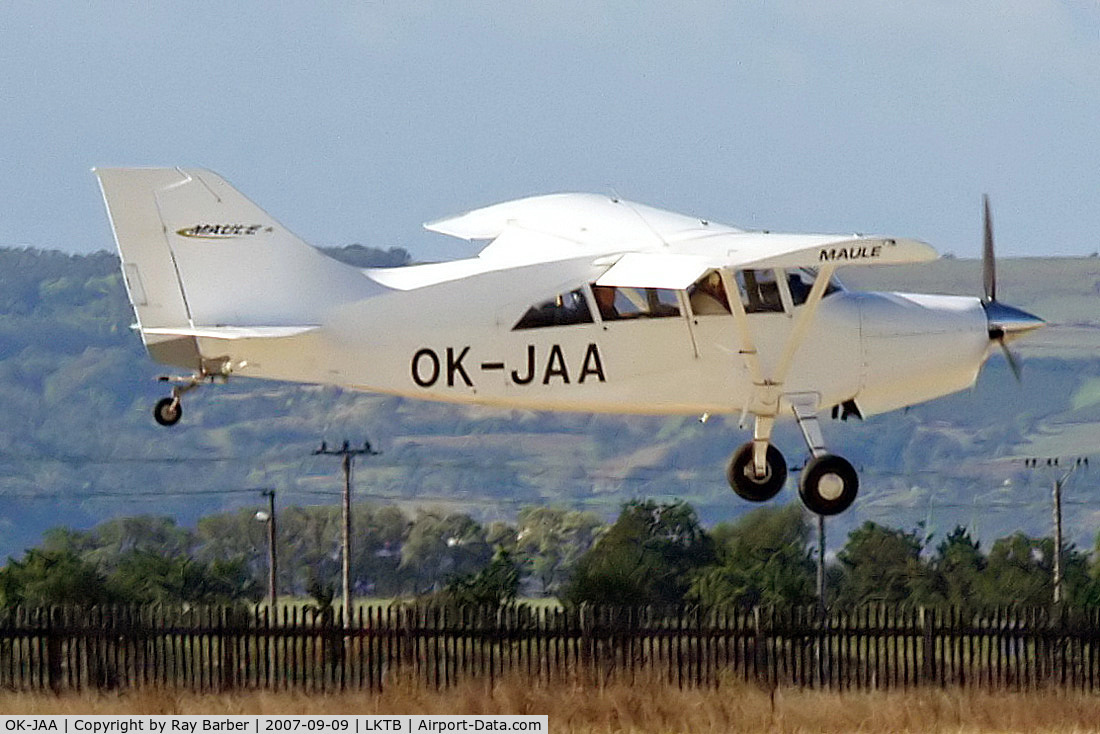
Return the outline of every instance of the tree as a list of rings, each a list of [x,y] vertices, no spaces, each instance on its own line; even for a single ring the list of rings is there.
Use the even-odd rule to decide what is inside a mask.
[[[467,514],[452,514],[444,515],[432,512],[421,512],[412,524],[401,550],[401,568],[411,574],[415,589],[418,593],[439,590],[449,579],[475,573],[481,570],[492,557],[492,551],[484,538],[484,529]]]
[[[997,539],[991,548],[982,587],[982,600],[989,605],[1047,606],[1053,602],[1053,539],[1029,537],[1022,533],[1016,533],[1008,537]],[[1083,604],[1094,591],[1090,588],[1086,556],[1071,546],[1063,549],[1062,559],[1064,599],[1071,604]]]
[[[931,564],[935,575],[934,586],[936,599],[952,606],[971,607],[983,604],[982,593],[983,576],[986,572],[987,560],[980,549],[980,543],[971,537],[968,530],[962,526],[958,526],[939,544]]]
[[[326,617],[326,618],[334,613],[334,600],[336,596],[336,588],[334,584],[330,583],[326,583],[316,578],[311,578],[307,586],[307,592],[313,603],[306,608],[311,609],[315,614],[320,614]]]
[[[578,511],[557,507],[528,506],[519,510],[517,522],[519,529],[516,542],[516,549],[526,570],[538,584],[540,591],[544,594],[551,594],[557,591],[567,579],[578,559],[591,548],[604,524],[595,513]]]
[[[399,507],[393,506],[376,507],[367,505],[355,505],[352,509],[353,547],[352,583],[360,593],[383,595],[397,594],[405,590],[406,585],[400,569],[401,551],[405,535],[410,529],[410,519]]]
[[[694,579],[688,598],[708,606],[735,605],[750,606],[780,604],[809,604],[815,599],[815,566],[810,547],[810,526],[800,505],[792,503],[782,507],[761,507],[746,514],[735,523],[716,525],[711,534],[717,550],[717,563],[702,570]]]
[[[254,584],[266,588],[268,580],[267,523],[257,521],[254,508],[243,508],[232,513],[222,513],[198,518],[195,533],[197,548],[191,557],[204,564],[231,564],[244,570]],[[292,591],[289,581],[294,573],[285,573],[286,568],[279,567],[278,588],[284,592]],[[280,557],[290,558],[288,551],[284,556],[283,541],[277,538],[276,543]]]
[[[91,532],[94,548],[82,554],[83,558],[109,573],[128,555],[135,552],[173,556],[186,556],[191,554],[196,544],[194,533],[188,529],[179,527],[173,518],[161,516],[141,515],[119,517],[97,525]]]
[[[283,560],[279,583],[280,588],[302,593],[312,583],[338,585],[341,567],[341,512],[338,507],[328,506],[312,507],[289,507],[280,512],[278,520],[279,540],[279,558]]]
[[[123,557],[107,580],[116,597],[128,603],[219,604],[248,600],[257,601],[262,594],[262,586],[252,577],[243,561],[214,560],[208,565],[183,556],[171,556],[137,549]]]
[[[105,579],[94,565],[83,560],[71,551],[47,551],[32,549],[27,552],[22,560],[8,559],[8,564],[0,570],[0,603],[7,607],[19,605],[32,606],[42,606],[58,604],[93,605],[117,600],[110,591]]]
[[[893,604],[907,602],[917,604],[925,602],[930,581],[930,570],[921,560],[924,539],[915,531],[909,532],[888,528],[869,521],[850,534],[844,547],[837,555],[844,572],[838,595],[838,604],[851,606],[874,602]]]
[[[503,549],[498,549],[490,563],[479,572],[454,579],[446,586],[445,595],[448,600],[456,604],[486,606],[500,606],[515,601],[519,587],[519,569],[511,554]]]
[[[68,552],[80,556],[95,549],[96,542],[91,533],[81,531],[66,527],[56,527],[43,532],[43,539],[41,550],[48,552]]]
[[[649,501],[632,501],[625,505],[619,517],[602,538],[578,561],[572,578],[564,589],[563,600],[573,604],[590,603],[632,605],[675,604],[682,602],[691,584],[692,574],[714,561],[713,543],[700,525],[693,509],[683,501],[666,504]]]

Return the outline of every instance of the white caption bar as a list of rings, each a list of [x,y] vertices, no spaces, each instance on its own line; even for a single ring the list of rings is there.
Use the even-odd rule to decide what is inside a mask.
[[[38,734],[199,734],[211,732],[238,732],[242,734],[286,734],[290,733],[351,734],[365,734],[377,732],[399,732],[403,734],[446,734],[450,732],[548,732],[548,717],[544,715],[320,715],[316,716],[166,715],[81,715],[0,716],[0,734],[8,732]]]

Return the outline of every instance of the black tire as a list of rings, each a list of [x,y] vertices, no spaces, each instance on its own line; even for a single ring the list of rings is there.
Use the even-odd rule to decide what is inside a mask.
[[[849,508],[858,494],[859,482],[857,472],[847,460],[839,456],[828,454],[811,459],[802,470],[799,483],[799,493],[803,503],[810,510],[818,515],[827,516],[839,514]]]
[[[182,406],[179,400],[174,398],[164,398],[157,402],[153,410],[153,415],[156,422],[162,426],[172,426],[179,422],[182,416]]]
[[[787,476],[787,465],[782,453],[772,445],[768,445],[766,455],[767,470],[764,478],[756,478],[753,466],[753,443],[748,442],[737,449],[731,456],[727,464],[726,477],[734,492],[743,499],[754,502],[762,502],[772,499],[784,486]]]

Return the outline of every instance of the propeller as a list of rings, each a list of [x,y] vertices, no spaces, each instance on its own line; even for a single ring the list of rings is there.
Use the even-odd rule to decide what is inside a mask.
[[[982,300],[982,306],[986,313],[989,338],[1000,347],[1016,380],[1021,382],[1021,368],[1019,362],[1008,347],[1008,342],[1044,325],[1045,321],[1025,311],[999,302],[996,297],[996,263],[991,213],[988,195],[983,195],[983,284],[984,296]]]
[[[989,199],[988,195],[983,194],[983,275],[984,299],[987,303],[996,301],[996,269],[992,223]]]

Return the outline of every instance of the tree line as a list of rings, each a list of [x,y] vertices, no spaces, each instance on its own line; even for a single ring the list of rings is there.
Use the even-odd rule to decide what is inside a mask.
[[[353,506],[352,581],[356,597],[411,598],[502,604],[523,596],[553,596],[568,604],[741,606],[806,605],[816,602],[815,534],[809,516],[797,503],[757,508],[734,521],[704,528],[689,503],[639,500],[626,503],[614,523],[606,524],[596,514],[558,507],[530,506],[520,509],[515,522],[480,523],[468,514],[426,510],[410,515],[397,506]],[[257,602],[267,589],[267,528],[250,509],[205,516],[192,528],[180,527],[172,518],[146,515],[116,518],[84,531],[58,527],[46,533],[42,543],[0,569],[0,605]],[[1018,533],[995,540],[987,551],[963,526],[938,539],[919,527],[906,531],[867,521],[849,534],[842,548],[826,564],[827,601],[835,608],[875,603],[981,608],[1048,605],[1052,597],[1053,540]],[[336,593],[340,568],[340,513],[336,507],[286,507],[277,518],[278,585],[283,596],[312,596],[318,605],[330,605]],[[1089,554],[1070,546],[1063,550],[1064,598],[1070,606],[1087,607],[1100,603],[1100,552]]]
[[[798,504],[757,508],[731,523],[722,523],[707,531],[700,526],[693,510],[684,503],[663,504],[645,501],[628,503],[616,522],[580,560],[562,596],[570,602],[767,606],[805,605],[817,602],[815,539],[809,516]],[[1019,532],[995,540],[987,552],[965,527],[959,526],[940,539],[925,532],[922,525],[908,531],[867,521],[849,534],[843,547],[825,565],[826,599],[830,606],[843,608],[875,603],[972,608],[1049,605],[1053,599],[1053,539],[1031,537]],[[1100,550],[1090,555],[1070,545],[1062,550],[1064,600],[1069,606],[1088,607],[1100,603]]]

